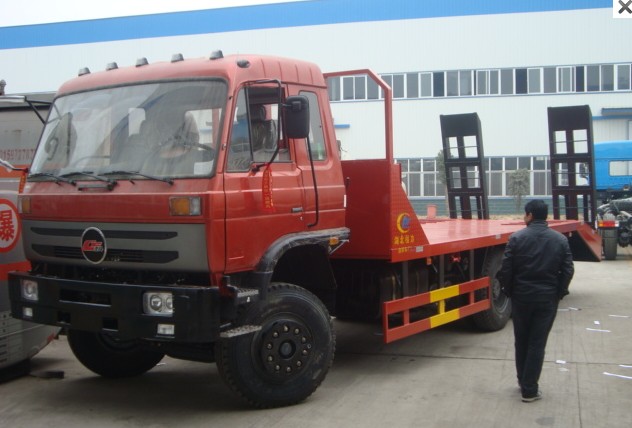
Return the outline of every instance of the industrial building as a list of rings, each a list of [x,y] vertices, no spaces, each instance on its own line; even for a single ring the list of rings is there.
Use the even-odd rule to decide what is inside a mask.
[[[206,56],[216,48],[228,53],[257,53],[299,58],[317,63],[324,72],[345,69],[372,69],[393,87],[395,155],[403,169],[405,186],[411,198],[431,198],[444,195],[434,159],[441,148],[440,115],[476,112],[481,119],[489,196],[506,198],[508,173],[522,167],[530,170],[531,196],[550,195],[547,122],[547,107],[589,104],[593,116],[594,142],[632,139],[632,56],[626,46],[632,38],[632,20],[618,18],[616,0],[534,0],[515,2],[496,0],[415,1],[339,0],[305,0],[208,9],[128,16],[109,16],[99,19],[4,26],[0,28],[0,77],[7,81],[7,93],[51,92],[85,66],[96,72],[115,60],[119,66],[132,65],[142,56],[151,62],[168,61],[174,52],[188,57]],[[366,143],[383,137],[381,92],[361,75],[329,79],[330,100],[344,159],[381,157],[382,153],[372,151],[384,145]]]

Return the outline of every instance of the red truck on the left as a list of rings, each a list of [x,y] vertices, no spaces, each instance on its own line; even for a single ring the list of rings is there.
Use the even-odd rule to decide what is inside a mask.
[[[29,271],[30,263],[26,260],[21,239],[22,230],[17,207],[17,195],[20,187],[25,181],[26,169],[30,164],[42,130],[43,124],[25,102],[25,96],[8,96],[0,95],[0,381],[13,378],[27,372],[29,360],[53,339],[60,328],[38,324],[11,317],[8,290],[8,272],[13,271]],[[40,100],[51,98],[50,94],[32,95]],[[39,105],[44,115],[47,107]]]

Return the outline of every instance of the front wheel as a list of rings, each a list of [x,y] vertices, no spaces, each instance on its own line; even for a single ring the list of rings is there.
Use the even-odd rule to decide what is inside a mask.
[[[475,324],[478,328],[484,331],[496,331],[504,328],[511,316],[512,309],[511,300],[502,292],[500,282],[495,276],[500,269],[502,264],[503,252],[502,248],[494,248],[486,257],[481,275],[489,276],[491,284],[490,285],[491,294],[490,299],[490,308],[485,311],[472,315]]]
[[[322,302],[310,292],[295,285],[283,283],[274,283],[269,286],[267,299],[248,306],[240,318],[239,323],[243,325],[260,325],[262,329],[254,333],[220,341],[217,346],[217,367],[223,379],[231,389],[253,406],[263,408],[291,405],[302,401],[312,394],[324,379],[333,361],[335,349],[335,335],[331,318]]]
[[[162,359],[164,354],[142,347],[138,341],[123,341],[106,334],[72,330],[68,330],[68,342],[73,353],[84,366],[95,373],[108,378],[118,378],[138,376],[146,372],[158,364]]]

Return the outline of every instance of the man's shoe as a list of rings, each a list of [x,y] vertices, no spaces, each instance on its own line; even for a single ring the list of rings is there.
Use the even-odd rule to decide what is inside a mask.
[[[542,397],[542,395],[540,391],[539,391],[533,396],[523,396],[522,398],[522,402],[527,402],[527,403],[536,401],[541,399]]]

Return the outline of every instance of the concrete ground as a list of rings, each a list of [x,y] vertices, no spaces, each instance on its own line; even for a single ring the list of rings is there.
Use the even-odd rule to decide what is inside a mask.
[[[563,300],[548,344],[546,358],[540,384],[545,398],[535,403],[522,403],[515,379],[511,325],[496,333],[480,333],[463,322],[447,326],[387,345],[382,344],[379,325],[337,322],[338,349],[334,365],[321,387],[304,403],[291,407],[268,410],[252,410],[236,399],[222,382],[214,365],[166,359],[143,377],[116,381],[99,378],[80,365],[71,354],[64,336],[55,341],[33,359],[31,375],[0,385],[0,427],[221,427],[502,427],[611,428],[632,426],[632,249],[620,251],[619,260],[596,263],[576,263],[576,273],[569,296]],[[64,371],[63,379],[45,378],[50,371]]]

